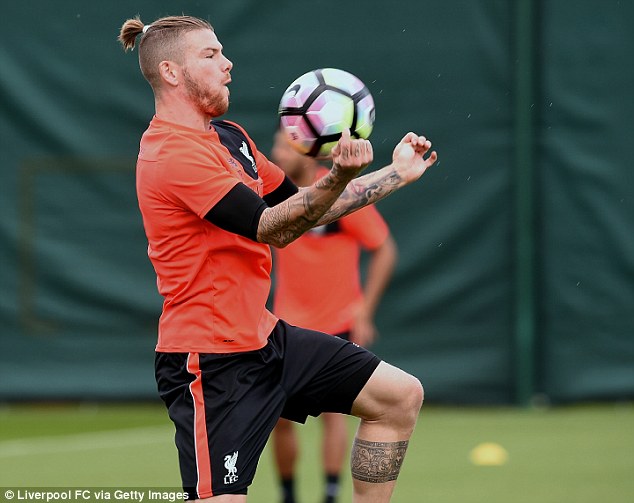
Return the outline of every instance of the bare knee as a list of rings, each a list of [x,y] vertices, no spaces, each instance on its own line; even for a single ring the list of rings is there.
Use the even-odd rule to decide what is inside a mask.
[[[415,422],[420,411],[424,400],[424,390],[422,385],[418,378],[408,374],[408,384],[404,388],[402,392],[402,402],[401,409],[404,413],[409,415],[409,420]]]
[[[413,430],[416,424],[422,405],[424,397],[424,391],[421,383],[416,377],[406,374],[407,377],[404,379],[398,393],[395,394],[393,403],[386,409],[384,419],[394,427],[402,432],[406,432],[409,436]]]
[[[412,428],[416,421],[424,398],[424,391],[419,379],[382,361],[353,404],[352,413],[357,416],[367,421],[383,421],[400,426],[405,429]]]

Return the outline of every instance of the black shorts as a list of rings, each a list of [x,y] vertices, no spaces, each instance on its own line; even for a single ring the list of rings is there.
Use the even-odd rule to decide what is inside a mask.
[[[279,320],[270,336],[267,345],[260,350],[234,354],[157,353],[155,368],[158,390],[176,427],[175,441],[177,446],[183,487],[190,499],[203,498],[224,494],[245,494],[254,477],[258,460],[279,417],[304,423],[308,415],[317,416],[323,412],[350,413],[353,402],[380,362],[379,358],[367,350],[337,337],[292,326]]]

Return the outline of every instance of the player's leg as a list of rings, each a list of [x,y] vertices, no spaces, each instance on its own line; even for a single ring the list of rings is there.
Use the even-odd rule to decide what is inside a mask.
[[[295,481],[295,467],[299,451],[297,436],[292,422],[288,420],[281,418],[278,422],[273,432],[273,451],[282,490],[283,503],[295,503],[294,485]]]
[[[354,401],[351,413],[360,418],[361,422],[352,446],[351,461],[354,494],[353,499],[354,503],[377,503],[389,501],[396,482],[410,437],[413,431],[423,400],[423,389],[418,379],[382,361]]]
[[[326,484],[326,493],[324,503],[334,503],[339,493],[339,486],[340,476],[346,456],[348,441],[347,425],[345,416],[341,414],[331,413],[325,413],[321,415],[323,427],[322,458]]]
[[[422,403],[423,391],[420,382],[414,377],[394,367],[382,362],[371,352],[342,339],[283,324],[286,332],[293,333],[286,338],[285,364],[282,379],[288,396],[282,416],[295,421],[303,422],[308,414],[315,416],[328,412],[351,414],[362,419],[352,450],[352,463],[355,503],[377,503],[389,501],[412,432]]]

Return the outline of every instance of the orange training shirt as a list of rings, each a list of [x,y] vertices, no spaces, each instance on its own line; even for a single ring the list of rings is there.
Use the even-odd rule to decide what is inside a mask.
[[[271,254],[269,246],[223,230],[203,218],[237,183],[243,182],[261,197],[277,188],[285,178],[283,172],[256,149],[254,144],[239,126],[223,121],[213,121],[211,130],[203,132],[165,121],[155,116],[141,139],[136,175],[137,194],[148,243],[148,254],[156,272],[158,289],[164,300],[159,326],[157,352],[229,353],[261,349],[278,319],[265,308],[270,288]],[[229,136],[241,146],[230,151],[222,142],[219,132]]]
[[[361,248],[375,250],[390,236],[388,226],[374,206],[367,206],[330,224],[312,229],[284,248],[275,250],[275,272],[276,284],[273,311],[277,316],[294,325],[333,334],[349,331],[359,304],[363,298],[360,276],[359,263]],[[318,173],[318,177],[322,176],[329,170],[325,168]]]

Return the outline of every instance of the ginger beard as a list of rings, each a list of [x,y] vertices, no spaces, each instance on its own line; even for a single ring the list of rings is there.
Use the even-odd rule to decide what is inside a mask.
[[[229,107],[229,95],[228,88],[224,85],[219,86],[215,90],[201,85],[194,79],[191,76],[188,71],[184,67],[183,75],[186,92],[188,97],[203,114],[213,117],[217,117],[226,113]]]

